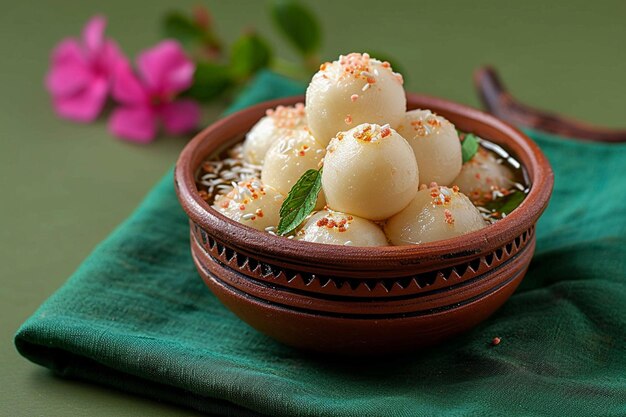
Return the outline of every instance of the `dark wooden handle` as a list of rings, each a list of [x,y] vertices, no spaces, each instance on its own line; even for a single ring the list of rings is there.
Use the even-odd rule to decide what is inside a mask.
[[[594,126],[569,118],[532,107],[517,101],[506,88],[494,68],[487,66],[478,69],[474,74],[474,80],[477,91],[486,110],[499,118],[517,126],[531,128],[564,136],[600,142],[626,142],[626,130],[620,129],[612,129]]]

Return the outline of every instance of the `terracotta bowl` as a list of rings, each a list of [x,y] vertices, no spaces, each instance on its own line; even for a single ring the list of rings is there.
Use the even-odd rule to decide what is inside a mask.
[[[553,173],[547,160],[534,142],[513,127],[483,112],[442,99],[408,94],[409,109],[428,108],[451,120],[460,130],[472,132],[504,147],[522,163],[532,184],[528,196],[520,206],[504,219],[479,231],[452,239],[418,245],[375,248],[324,245],[286,239],[255,230],[227,218],[209,206],[198,194],[194,177],[202,161],[238,141],[265,114],[265,110],[280,105],[290,105],[305,100],[301,96],[265,102],[222,119],[201,132],[186,146],[177,162],[175,180],[179,200],[190,220],[191,250],[200,276],[222,303],[254,328],[288,345],[315,351],[365,355],[407,350],[434,344],[470,329],[491,315],[510,297],[525,275],[535,248],[535,223],[547,205],[553,187]]]

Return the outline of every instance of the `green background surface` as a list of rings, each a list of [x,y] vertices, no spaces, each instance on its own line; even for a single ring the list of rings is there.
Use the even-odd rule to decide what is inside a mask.
[[[0,191],[0,279],[2,284],[0,294],[0,415],[20,416],[117,415],[195,415],[195,412],[83,383],[61,380],[17,355],[11,340],[16,329],[70,274],[99,241],[132,211],[147,191],[173,163],[188,138],[161,137],[150,146],[138,146],[115,140],[107,132],[105,119],[91,125],[79,125],[56,119],[42,85],[50,50],[63,37],[79,34],[85,21],[94,13],[104,13],[109,19],[108,34],[118,40],[124,51],[131,56],[160,40],[159,18],[172,7],[188,8],[199,1],[100,1],[0,2]],[[444,97],[478,107],[471,80],[472,70],[485,63],[495,64],[512,90],[521,100],[592,122],[612,126],[626,126],[626,1],[515,2],[487,1],[387,2],[342,2],[334,1],[311,1],[311,6],[322,19],[325,33],[324,58],[331,59],[341,53],[364,49],[385,51],[397,58],[406,70],[407,89]],[[232,40],[245,28],[254,27],[274,41],[282,57],[291,58],[290,50],[271,28],[265,1],[204,1],[214,11],[218,26],[226,39]],[[217,116],[222,108],[218,105],[207,109],[205,116],[207,124]]]

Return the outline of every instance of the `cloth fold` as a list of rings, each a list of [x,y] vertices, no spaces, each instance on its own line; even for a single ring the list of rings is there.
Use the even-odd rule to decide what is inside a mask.
[[[567,140],[538,132],[530,132],[553,164],[556,181],[552,201],[537,227],[537,251],[527,275],[517,292],[494,316],[469,333],[431,349],[397,357],[352,360],[320,355],[312,356],[284,346],[256,332],[223,307],[199,279],[190,257],[188,222],[176,199],[170,170],[129,219],[100,244],[77,271],[18,331],[14,342],[22,355],[62,376],[87,380],[224,416],[412,416],[581,415],[626,416],[626,145],[609,145]],[[232,106],[233,111],[263,100],[303,93],[303,86],[270,73],[262,73]],[[496,335],[502,339],[498,347],[489,344]]]

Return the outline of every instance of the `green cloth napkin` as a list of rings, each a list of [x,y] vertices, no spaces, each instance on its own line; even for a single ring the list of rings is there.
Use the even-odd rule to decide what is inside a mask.
[[[626,406],[626,145],[604,145],[564,139],[536,132],[530,132],[551,160],[557,178],[551,204],[538,225],[536,254],[523,284],[499,312],[472,332],[431,349],[406,355],[352,361],[328,356],[311,356],[281,345],[250,328],[220,304],[199,278],[190,258],[188,221],[176,200],[171,172],[158,184],[132,216],[95,250],[78,270],[18,331],[15,342],[21,355],[63,376],[93,381],[220,415],[335,416],[416,416],[579,415],[625,416]],[[266,72],[244,93],[234,107],[238,109],[259,101],[303,92],[303,87]],[[496,335],[503,341],[496,347],[489,344]]]

